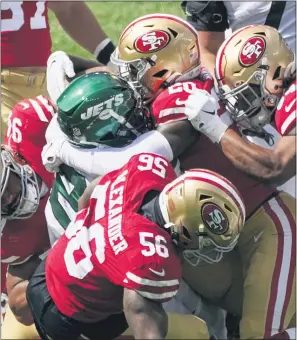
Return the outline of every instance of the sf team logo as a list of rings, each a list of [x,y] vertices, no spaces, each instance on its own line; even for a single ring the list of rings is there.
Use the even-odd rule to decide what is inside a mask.
[[[264,52],[266,47],[266,43],[264,39],[261,37],[253,37],[249,39],[248,39],[242,48],[241,51],[239,55],[239,61],[241,65],[249,67],[250,66],[254,65],[262,56]]]
[[[213,233],[219,235],[223,234],[228,230],[229,226],[229,221],[227,216],[224,212],[220,207],[213,203],[207,203],[203,205],[202,210],[202,219],[206,227]]]
[[[137,38],[134,44],[137,51],[141,53],[149,53],[157,51],[162,49],[168,44],[170,40],[170,36],[165,32],[160,30],[155,30],[157,31],[152,31],[141,36]]]

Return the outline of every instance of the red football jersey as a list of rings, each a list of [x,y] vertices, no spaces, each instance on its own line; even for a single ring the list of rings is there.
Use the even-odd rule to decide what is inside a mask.
[[[12,150],[22,156],[25,160],[42,179],[46,184],[48,188],[51,188],[54,178],[53,174],[48,172],[42,164],[41,153],[43,148],[46,143],[45,134],[48,125],[54,114],[54,108],[44,96],[39,96],[34,99],[25,99],[16,104],[11,112],[9,117],[7,135],[3,144],[9,145]]]
[[[283,96],[280,101],[278,105],[277,109],[275,113],[275,124],[278,132],[283,136],[290,134],[294,129],[294,134],[297,132],[295,131],[296,125],[296,79],[294,81]]]
[[[252,179],[234,166],[227,158],[220,149],[205,136],[201,135],[195,144],[193,145],[179,157],[182,169],[187,170],[193,168],[202,168],[211,170],[225,177],[235,185],[243,198],[246,208],[247,217],[265,201],[272,195],[275,189],[264,185],[257,181]],[[155,100],[151,107],[151,113],[156,125],[156,126],[179,120],[183,120],[187,119],[185,112],[185,102],[190,94],[195,90],[203,88],[203,83],[196,80],[192,80],[174,84],[162,92]],[[230,119],[228,114],[218,102],[218,111],[222,119]],[[215,97],[215,91],[213,90],[211,92]]]
[[[2,231],[1,240],[1,262],[12,265],[20,264],[26,262],[29,258],[35,254],[41,254],[50,248],[50,244],[48,234],[46,220],[44,212],[45,206],[48,198],[48,194],[40,200],[39,207],[33,216],[27,219],[6,220],[2,219],[1,222]]]
[[[54,179],[54,175],[46,171],[42,163],[41,154],[43,146],[46,144],[45,136],[45,132],[54,112],[53,107],[46,98],[42,96],[38,96],[37,98],[24,100],[15,105],[9,117],[7,135],[4,143],[10,146],[11,149],[22,157],[42,179],[50,190]],[[30,219],[1,220],[1,228],[2,232],[1,239],[2,254],[1,259],[2,263],[15,264],[23,263],[33,255],[42,253],[49,248],[49,241],[46,221],[44,211],[47,199],[49,194],[41,199],[38,209]]]
[[[47,60],[51,52],[51,43],[50,30],[48,20],[48,13],[46,1],[12,1],[8,2],[4,1],[1,5],[1,67],[15,67],[38,66],[46,66]]]
[[[141,295],[154,301],[161,302],[169,300],[177,293],[181,276],[180,262],[177,256],[169,233],[151,221],[138,214],[139,209],[146,194],[153,190],[161,192],[165,185],[176,178],[173,168],[168,161],[161,157],[151,154],[141,154],[131,158],[125,166],[104,176],[98,183],[93,192],[88,207],[78,213],[74,222],[67,228],[65,233],[58,241],[49,254],[46,263],[46,277],[48,290],[58,309],[64,314],[80,321],[93,322],[100,320],[123,310],[123,287],[135,290]]]

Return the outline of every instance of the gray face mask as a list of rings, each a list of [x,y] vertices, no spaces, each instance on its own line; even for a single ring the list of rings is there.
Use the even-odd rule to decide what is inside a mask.
[[[40,199],[40,190],[36,174],[33,170],[29,165],[22,165],[17,162],[14,158],[12,154],[7,150],[1,150],[1,160],[3,169],[1,179],[1,196],[5,194],[8,184],[11,173],[13,173],[20,178],[20,192],[15,204],[11,207],[1,210],[1,217],[6,220],[13,219],[26,219],[32,216],[36,211],[38,207]]]

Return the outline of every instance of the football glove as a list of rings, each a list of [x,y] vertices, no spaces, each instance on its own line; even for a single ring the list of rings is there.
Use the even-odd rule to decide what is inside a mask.
[[[52,101],[56,105],[57,100],[61,94],[66,88],[68,86],[68,82],[66,77],[71,78],[75,76],[74,67],[72,62],[66,53],[61,51],[53,52],[48,59],[47,64],[47,69],[46,73],[47,81],[47,90]]]
[[[227,130],[230,124],[223,122],[217,113],[217,103],[215,98],[210,95],[207,91],[203,90],[198,90],[191,94],[185,102],[185,106],[186,108],[185,113],[194,128],[208,137],[211,141],[215,143],[219,143],[221,138],[226,130]]]
[[[42,157],[42,162],[47,171],[52,172],[59,172],[59,166],[64,163],[61,157],[61,150],[62,146],[66,140],[67,139],[60,138],[46,144],[43,148],[41,155]]]

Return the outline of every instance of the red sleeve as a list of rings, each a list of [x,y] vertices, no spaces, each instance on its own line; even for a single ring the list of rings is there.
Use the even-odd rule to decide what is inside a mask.
[[[6,221],[3,228],[1,238],[1,262],[10,265],[17,265],[25,262],[32,256],[36,254],[41,254],[50,248],[50,244],[48,234],[46,221],[44,211],[47,197],[44,197],[40,202],[39,208],[31,218],[23,220],[24,219],[8,220]]]
[[[278,132],[283,136],[290,134],[297,133],[293,130],[296,128],[296,80],[289,88],[281,99],[276,110],[275,117],[275,124]]]
[[[21,155],[37,174],[42,178],[49,188],[51,187],[53,180],[53,174],[47,172],[42,163],[41,154],[43,147],[46,143],[45,137],[45,133],[49,123],[54,113],[54,110],[52,106],[46,98],[42,96],[38,96],[37,98],[24,100],[21,101],[15,105],[9,117],[7,135],[4,142],[11,147],[13,151]]]
[[[174,84],[169,87],[156,97],[151,107],[151,114],[154,120],[156,126],[175,121],[184,120],[188,118],[185,114],[185,102],[188,98],[190,94],[197,89],[202,89],[204,84],[200,81],[196,80],[180,82]]]
[[[206,90],[210,93],[217,99],[214,89],[210,89],[209,87],[205,87],[205,83],[198,80],[192,80],[190,81],[186,81],[175,83],[159,94],[151,106],[151,114],[155,124],[157,126],[168,123],[181,120],[186,120],[187,118],[185,111],[185,103],[189,96],[195,91],[200,89],[202,90]],[[224,111],[218,101],[218,113],[220,114]]]
[[[118,271],[113,271],[111,279],[114,283],[119,284],[126,288],[137,291],[140,295],[154,301],[162,303],[170,300],[177,294],[181,277],[181,268],[179,259],[176,254],[170,235],[158,226],[140,216],[135,214],[133,220],[135,227],[130,225],[122,228],[130,228],[130,234],[133,233],[130,237],[126,236],[128,240],[129,248],[125,251],[125,255],[118,257],[117,267]]]

